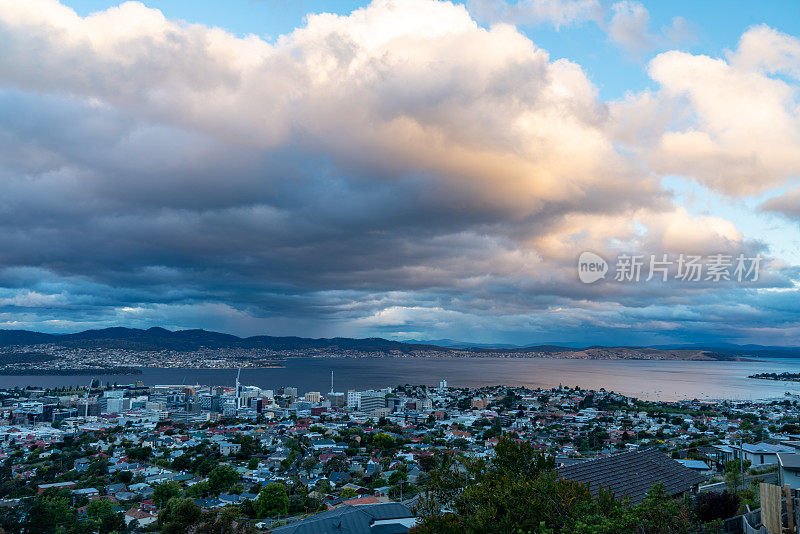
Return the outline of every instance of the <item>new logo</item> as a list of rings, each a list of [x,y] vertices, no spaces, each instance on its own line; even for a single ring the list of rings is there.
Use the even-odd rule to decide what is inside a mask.
[[[586,284],[590,284],[604,278],[609,269],[608,264],[602,257],[592,252],[586,251],[580,254],[578,261],[578,276],[581,282]]]

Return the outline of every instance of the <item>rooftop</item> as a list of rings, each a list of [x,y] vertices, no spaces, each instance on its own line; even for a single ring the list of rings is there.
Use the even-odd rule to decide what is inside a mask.
[[[645,450],[618,454],[563,467],[557,470],[559,476],[566,479],[589,484],[590,491],[596,495],[599,487],[609,490],[618,498],[629,497],[633,503],[643,500],[655,483],[663,483],[666,492],[671,495],[676,495],[687,491],[705,479],[698,473],[656,450]]]

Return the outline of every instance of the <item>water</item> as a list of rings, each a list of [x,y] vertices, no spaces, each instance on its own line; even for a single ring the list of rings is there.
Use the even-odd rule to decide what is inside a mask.
[[[444,377],[450,386],[479,386],[500,384],[548,388],[561,384],[589,389],[605,389],[640,398],[666,401],[684,399],[758,399],[783,397],[785,392],[800,393],[800,383],[757,380],[745,378],[751,374],[765,372],[800,372],[800,359],[762,359],[752,362],[630,360],[525,359],[491,358],[293,358],[286,360],[285,368],[271,369],[242,369],[241,383],[273,390],[283,386],[296,386],[301,391],[330,391],[330,370],[335,372],[335,390],[381,388],[405,383],[435,385]],[[144,368],[141,375],[106,375],[94,377],[106,382],[125,384],[140,380],[147,384],[234,384],[237,370],[201,369],[164,369]],[[27,386],[45,387],[88,384],[90,376],[0,376],[0,387]]]

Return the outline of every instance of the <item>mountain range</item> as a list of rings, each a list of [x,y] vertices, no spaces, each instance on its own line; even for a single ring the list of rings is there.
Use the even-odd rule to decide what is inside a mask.
[[[405,353],[424,351],[449,352],[455,354],[466,352],[502,352],[510,355],[521,352],[562,353],[588,357],[602,357],[605,353],[633,351],[674,359],[735,359],[748,356],[785,357],[800,357],[800,347],[775,347],[756,345],[710,344],[682,345],[662,345],[646,347],[622,346],[610,347],[597,345],[578,347],[556,344],[521,346],[477,344],[447,340],[403,342],[381,338],[319,338],[261,336],[241,337],[230,334],[198,329],[172,331],[161,327],[142,329],[114,327],[64,334],[54,334],[23,330],[12,330],[0,329],[0,346],[55,344],[62,346],[78,348],[112,348],[134,350],[161,350],[194,351],[202,348],[213,349],[267,349],[279,351],[299,351],[304,349],[341,350],[385,352],[394,351]]]

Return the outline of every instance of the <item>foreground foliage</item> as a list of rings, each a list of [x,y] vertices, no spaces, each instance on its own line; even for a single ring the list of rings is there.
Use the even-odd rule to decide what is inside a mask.
[[[556,477],[553,460],[537,453],[529,443],[502,438],[496,447],[496,456],[491,461],[446,455],[437,457],[437,466],[430,472],[426,482],[426,490],[420,497],[418,512],[422,523],[413,530],[414,534],[499,533],[537,533],[616,534],[621,533],[664,534],[697,532],[701,527],[692,502],[685,498],[673,499],[657,484],[642,502],[633,504],[626,500],[616,500],[613,495],[601,489],[595,498],[584,485]]]

